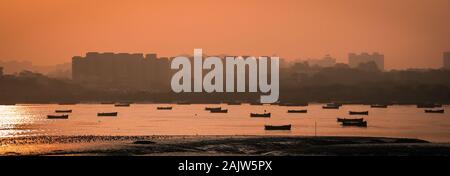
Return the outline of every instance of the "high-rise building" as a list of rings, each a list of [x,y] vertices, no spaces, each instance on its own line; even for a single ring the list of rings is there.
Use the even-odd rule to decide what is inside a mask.
[[[383,55],[376,52],[372,54],[364,53],[359,54],[351,53],[349,54],[348,59],[348,63],[350,67],[355,68],[362,64],[370,62],[374,62],[377,66],[379,70],[384,70],[384,55]]]
[[[149,91],[153,92],[170,90],[170,70],[168,58],[157,58],[156,54],[150,54],[144,55],[140,53],[131,54],[127,53],[106,53],[88,52],[85,57],[78,56],[72,57],[72,77],[74,81],[85,85],[100,88],[127,90]]]
[[[446,69],[450,69],[450,52],[444,52],[443,57],[443,68]]]

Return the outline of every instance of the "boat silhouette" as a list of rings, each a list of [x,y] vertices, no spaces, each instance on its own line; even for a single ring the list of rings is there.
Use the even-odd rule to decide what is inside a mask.
[[[444,109],[438,109],[436,110],[428,109],[423,111],[425,111],[425,113],[444,113]]]
[[[350,126],[363,127],[367,127],[367,121],[357,122],[359,121],[343,121],[342,124],[342,126]]]
[[[206,112],[207,111],[216,110],[220,110],[223,108],[219,107],[205,107]]]
[[[131,105],[128,103],[119,103],[114,105],[116,107],[128,107]]]
[[[286,112],[291,113],[307,113],[307,110],[289,110]]]
[[[72,113],[72,110],[55,110],[55,113]]]
[[[47,115],[47,119],[68,119],[69,115],[65,114],[63,115]]]
[[[259,118],[270,118],[271,117],[271,113],[264,113],[260,114],[256,113],[250,113],[250,117]]]
[[[97,116],[117,116],[118,114],[118,112],[100,112],[102,113],[97,113]]]
[[[290,124],[288,125],[281,125],[277,126],[271,125],[265,125],[265,130],[291,130],[291,126]]]
[[[228,110],[226,109],[214,109],[210,110],[210,113],[228,113]]]
[[[349,115],[368,115],[369,113],[369,111],[349,111]]]
[[[157,110],[172,110],[172,107],[157,107]]]
[[[337,122],[362,122],[365,120],[362,118],[348,119],[349,118],[337,118]]]

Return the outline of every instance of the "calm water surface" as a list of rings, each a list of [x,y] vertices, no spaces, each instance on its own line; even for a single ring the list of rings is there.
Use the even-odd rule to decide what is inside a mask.
[[[5,137],[39,135],[293,135],[312,136],[316,135],[337,136],[375,136],[398,137],[418,138],[436,142],[450,142],[450,106],[443,106],[446,112],[442,114],[425,114],[423,109],[419,109],[414,106],[391,106],[386,109],[373,109],[366,105],[345,105],[338,110],[325,110],[321,108],[323,104],[313,104],[306,107],[289,107],[269,105],[255,106],[246,104],[240,105],[172,105],[150,104],[133,104],[129,107],[115,107],[111,105],[90,104],[62,105],[42,104],[44,105],[28,105],[0,106],[0,137]],[[336,121],[336,117],[350,117],[347,112],[351,111],[369,111],[369,116],[350,116],[353,117],[364,117],[368,122],[368,128],[348,127],[342,127]],[[68,120],[50,120],[45,117],[50,114],[54,114],[55,109],[72,109]],[[278,125],[293,124],[292,131],[264,131],[264,124]],[[229,110],[227,114],[212,114],[204,110],[205,107],[216,107],[220,106]],[[248,113],[255,112],[261,113],[265,110],[272,113],[272,118],[250,118]],[[97,112],[118,112],[118,117],[97,117]],[[308,114],[288,114],[287,109],[308,109]],[[155,110],[159,106],[172,106],[174,110],[168,111]]]

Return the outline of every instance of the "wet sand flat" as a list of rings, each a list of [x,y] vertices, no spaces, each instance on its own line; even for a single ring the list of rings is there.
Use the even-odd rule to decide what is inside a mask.
[[[280,156],[291,155],[298,156],[414,156],[450,156],[450,144],[446,143],[431,143],[420,139],[398,138],[372,137],[342,137],[326,136],[322,137],[282,136],[31,136],[29,137],[18,137],[0,138],[0,155],[76,155],[129,156],[142,155],[146,156],[159,155],[169,156],[176,155],[205,155],[210,156],[233,155],[257,155]]]

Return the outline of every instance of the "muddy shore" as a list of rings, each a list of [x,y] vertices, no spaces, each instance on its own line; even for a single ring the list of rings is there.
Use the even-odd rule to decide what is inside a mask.
[[[450,144],[446,143],[431,143],[420,139],[398,138],[372,137],[336,137],[332,136],[316,137],[310,137],[262,136],[32,136],[25,137],[0,138],[0,155],[77,155],[103,155],[108,156],[161,155],[165,156],[176,155],[203,155],[210,156],[233,155],[256,155],[283,156],[287,155],[314,156],[421,156],[450,156]]]

